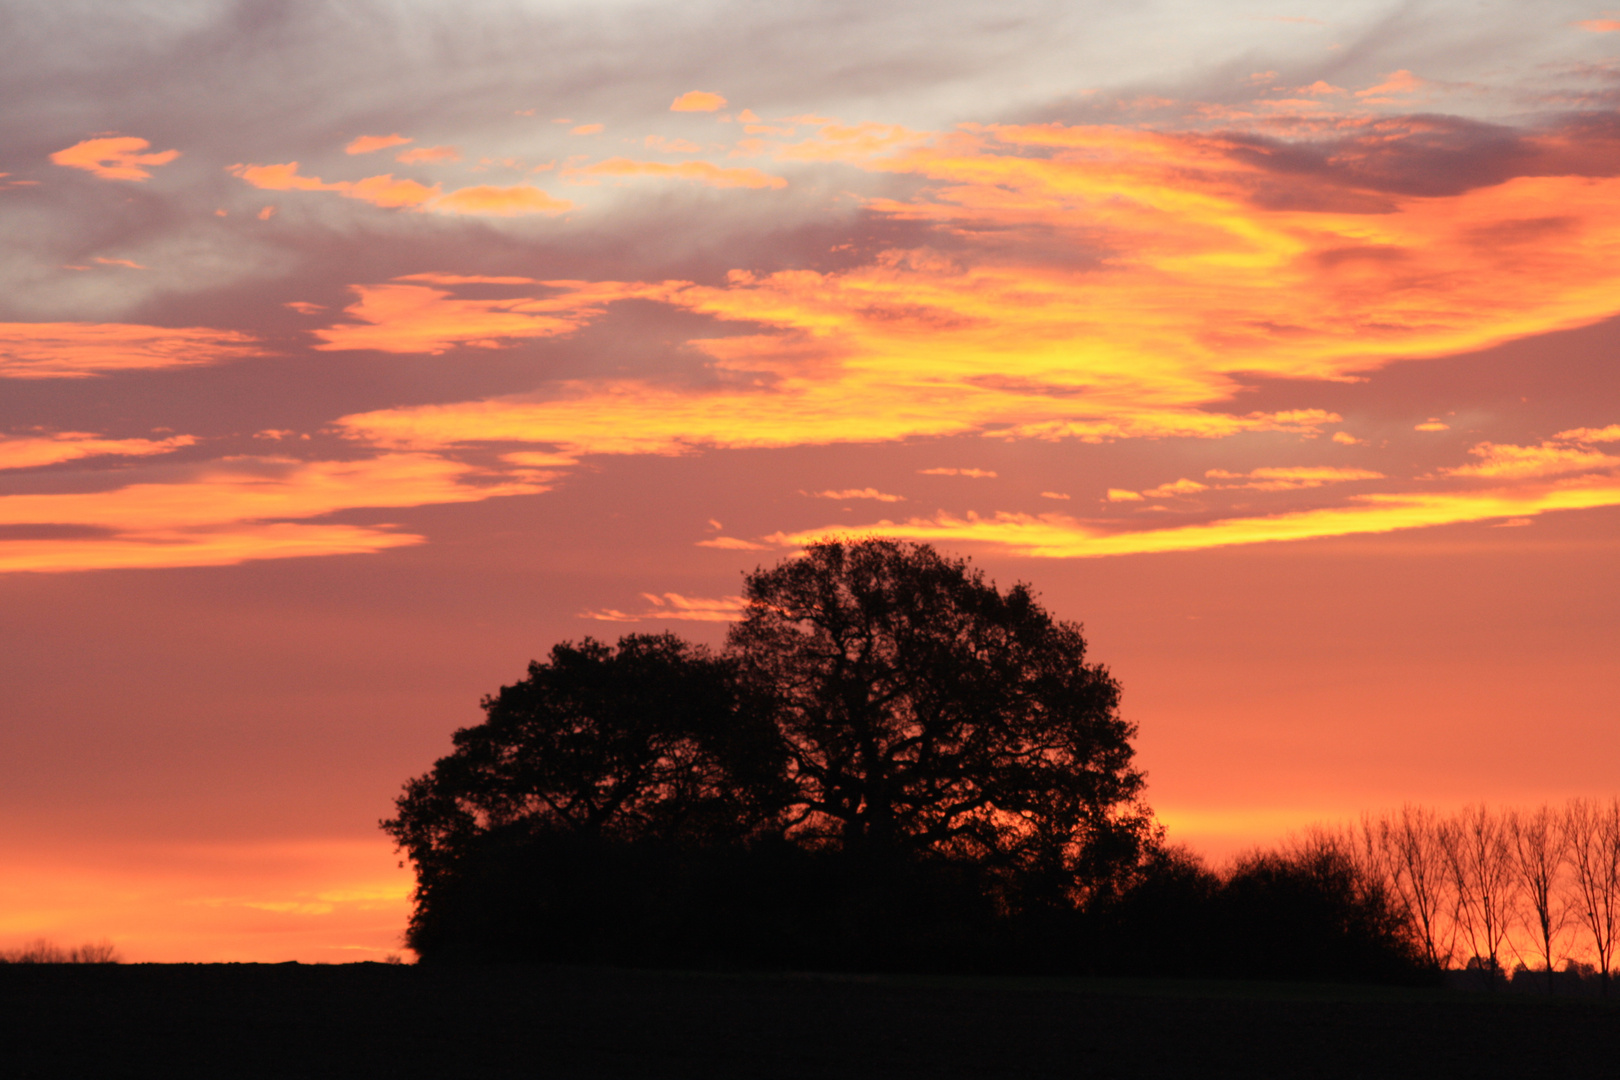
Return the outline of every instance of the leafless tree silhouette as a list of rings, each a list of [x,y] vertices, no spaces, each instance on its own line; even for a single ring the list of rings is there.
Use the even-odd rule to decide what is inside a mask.
[[[1620,926],[1620,798],[1603,802],[1587,799],[1573,799],[1566,809],[1565,824],[1578,916],[1592,941],[1604,993],[1608,994],[1616,931]]]
[[[1511,865],[1523,903],[1520,915],[1532,935],[1545,969],[1549,994],[1554,990],[1554,948],[1566,925],[1567,907],[1560,886],[1566,854],[1565,833],[1562,816],[1543,805],[1532,811],[1509,810],[1506,817]]]

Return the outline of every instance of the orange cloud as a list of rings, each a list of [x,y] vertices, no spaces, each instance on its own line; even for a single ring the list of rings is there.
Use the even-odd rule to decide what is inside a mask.
[[[418,147],[399,153],[394,159],[399,162],[409,164],[440,162],[455,162],[461,160],[461,153],[457,147],[445,145],[446,146]]]
[[[358,136],[345,147],[345,152],[350,155],[366,154],[390,147],[409,143],[414,140],[395,133],[390,135],[382,136]]]
[[[1443,475],[1512,479],[1551,476],[1620,466],[1620,458],[1577,447],[1544,442],[1537,446],[1526,446],[1480,442],[1468,452],[1481,460],[1476,463],[1439,470]]]
[[[713,112],[727,105],[727,99],[716,93],[704,91],[690,91],[675,98],[670,107],[670,111],[683,112]]]
[[[57,432],[47,435],[15,436],[0,436],[0,470],[28,468],[99,456],[114,456],[137,457],[164,454],[197,442],[193,436],[177,436],[160,440],[133,439],[111,440],[90,433],[72,432]]]
[[[130,260],[95,256],[92,261],[103,265],[116,266],[132,269],[145,270],[150,268]]]
[[[1206,478],[1245,481],[1237,484],[1217,484],[1217,488],[1245,488],[1266,491],[1282,491],[1318,487],[1331,483],[1385,479],[1384,474],[1365,469],[1323,466],[1306,466],[1302,467],[1261,467],[1242,474],[1216,469],[1206,471]]]
[[[712,622],[732,622],[739,618],[747,602],[740,596],[713,598],[689,597],[671,592],[660,595],[645,592],[641,595],[654,606],[641,612],[631,614],[611,608],[581,612],[578,617],[611,622],[635,622],[653,620],[666,620]]]
[[[541,189],[525,184],[503,187],[482,185],[441,193],[440,184],[428,187],[410,179],[397,179],[389,173],[356,181],[325,182],[319,178],[299,175],[297,162],[274,165],[233,165],[229,171],[256,187],[269,190],[329,191],[386,208],[413,208],[436,213],[493,216],[515,216],[539,213],[556,214],[573,208],[572,202],[554,198]]]
[[[0,378],[80,378],[117,372],[213,364],[259,354],[254,338],[238,332],[196,327],[176,328],[110,323],[0,323]]]
[[[397,507],[472,501],[546,490],[535,478],[476,483],[486,478],[470,467],[428,455],[392,454],[358,462],[303,462],[272,458],[235,458],[200,466],[184,481],[134,484],[108,492],[0,495],[0,524],[15,537],[0,545],[0,570],[49,572],[124,567],[230,565],[248,560],[366,552],[422,542],[423,538],[386,528],[305,521],[356,507]]]
[[[152,175],[147,167],[163,165],[179,157],[181,152],[173,149],[154,153],[143,153],[151,144],[144,138],[124,136],[110,136],[85,140],[50,155],[50,160],[57,165],[86,170],[103,179],[139,181],[149,179]]]
[[[230,172],[256,187],[267,190],[330,191],[382,207],[397,207],[418,206],[438,196],[440,189],[437,184],[430,188],[412,180],[395,178],[390,174],[369,177],[355,182],[342,181],[329,183],[317,178],[298,175],[298,161],[264,166],[239,164],[229,167]]]
[[[625,299],[659,297],[665,291],[657,287],[563,281],[537,282],[524,278],[487,278],[444,275],[412,275],[389,283],[350,287],[360,298],[344,310],[351,321],[313,332],[323,342],[314,348],[327,351],[363,349],[399,353],[438,354],[455,347],[502,348],[529,339],[552,337],[570,333],[603,312],[608,304]],[[551,296],[499,300],[458,298],[451,290],[457,283],[530,283],[553,291]]]
[[[1620,20],[1614,19],[1591,19],[1578,21],[1575,25],[1590,32],[1601,33],[1620,32]]]
[[[604,130],[604,125],[600,123],[587,124],[579,125],[571,129],[571,134],[580,135],[592,135],[600,133]]]
[[[1175,481],[1162,484],[1154,488],[1145,490],[1141,493],[1144,498],[1152,499],[1167,498],[1190,495],[1209,490],[1208,485],[1186,478],[1182,478]]]
[[[586,176],[634,177],[639,176],[667,177],[692,180],[723,188],[784,188],[789,184],[785,178],[768,174],[756,168],[724,168],[705,161],[690,161],[675,163],[640,161],[617,157],[585,167],[568,171],[565,175],[571,178]]]
[[[961,476],[971,478],[994,478],[998,475],[995,471],[972,468],[934,467],[917,471],[922,475]]]
[[[491,216],[516,216],[532,214],[559,214],[574,208],[574,204],[567,200],[554,198],[542,189],[529,185],[522,184],[505,187],[483,185],[458,189],[434,200],[428,208],[431,212]]]

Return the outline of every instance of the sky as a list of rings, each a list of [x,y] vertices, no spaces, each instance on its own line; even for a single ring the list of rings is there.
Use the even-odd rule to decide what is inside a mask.
[[[1026,580],[1120,680],[1152,806],[1171,836],[1217,861],[1310,824],[1406,803],[1522,805],[1616,792],[1620,714],[1620,11],[1576,3],[855,3],[215,0],[5,0],[0,9],[0,659],[0,945],[111,939],[129,960],[365,961],[399,952],[412,879],[376,823],[495,691],[558,641],[667,630],[718,645],[740,603],[742,576],[827,535],[894,535],[964,556],[1002,585]]]

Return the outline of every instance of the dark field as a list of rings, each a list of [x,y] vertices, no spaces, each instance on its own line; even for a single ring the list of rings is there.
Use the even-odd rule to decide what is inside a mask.
[[[642,972],[592,968],[437,970],[388,965],[311,966],[287,965],[0,965],[0,1075],[13,1080],[35,1077],[754,1077],[1620,1077],[1620,1007],[1607,1001],[1307,985],[1115,980],[947,979]]]

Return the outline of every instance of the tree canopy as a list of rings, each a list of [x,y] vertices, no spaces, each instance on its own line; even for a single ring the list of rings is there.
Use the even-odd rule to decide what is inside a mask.
[[[787,826],[806,841],[881,852],[894,849],[965,858],[1081,886],[1134,859],[1149,825],[1136,801],[1143,778],[1131,765],[1133,728],[1118,716],[1119,687],[1102,665],[1087,665],[1080,626],[1053,619],[1022,583],[1003,593],[963,561],[944,558],[930,547],[885,540],[815,544],[802,557],[746,577],[746,612],[727,639],[741,688],[764,707],[779,735],[789,794]]]

